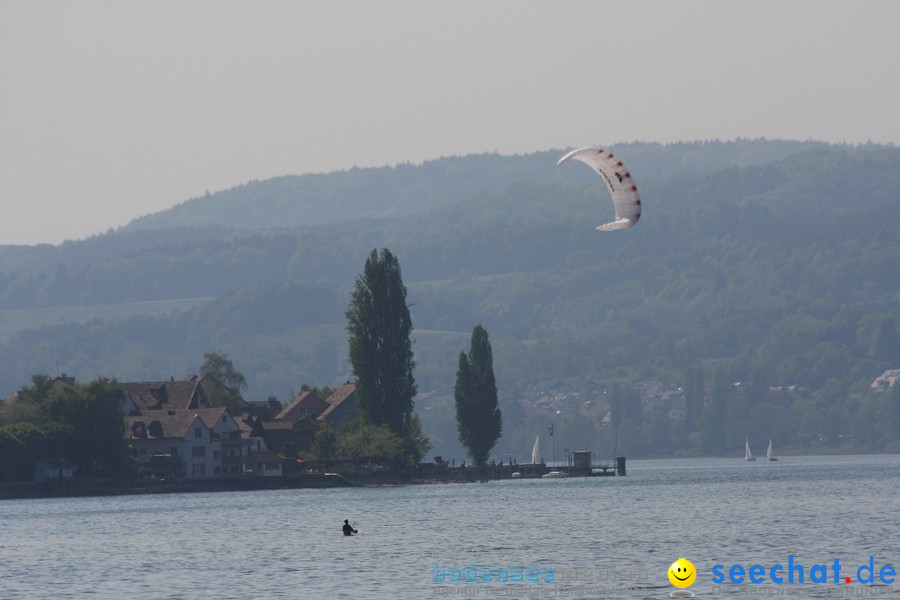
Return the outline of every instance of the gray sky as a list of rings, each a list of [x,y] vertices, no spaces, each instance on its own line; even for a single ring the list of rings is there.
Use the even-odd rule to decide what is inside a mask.
[[[0,0],[0,244],[57,243],[98,233],[196,196],[275,175],[323,172],[493,151],[509,154],[593,144],[763,137],[857,143],[900,143],[900,1],[765,0],[536,2],[527,0],[427,1],[80,1]]]

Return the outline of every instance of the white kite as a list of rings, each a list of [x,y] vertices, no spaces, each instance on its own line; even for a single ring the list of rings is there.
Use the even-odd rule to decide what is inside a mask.
[[[616,220],[595,228],[600,231],[610,231],[630,227],[636,224],[641,214],[641,204],[637,188],[630,174],[621,161],[611,152],[599,147],[583,147],[575,150],[565,155],[558,161],[557,167],[570,159],[576,159],[586,164],[602,176],[611,194],[615,210]]]

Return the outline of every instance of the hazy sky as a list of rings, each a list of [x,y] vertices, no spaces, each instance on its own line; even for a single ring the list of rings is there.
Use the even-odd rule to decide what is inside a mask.
[[[32,244],[84,238],[196,196],[275,175],[323,172],[493,151],[510,154],[592,144],[766,137],[837,142],[900,142],[900,1],[594,1],[584,2],[482,1],[170,1],[0,0],[0,244]]]

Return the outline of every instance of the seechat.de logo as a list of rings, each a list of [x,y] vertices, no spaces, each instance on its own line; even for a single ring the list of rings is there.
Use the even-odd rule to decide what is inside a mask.
[[[800,563],[795,561],[793,555],[788,555],[786,563],[777,563],[767,567],[756,563],[747,568],[739,564],[734,564],[725,571],[723,565],[719,564],[714,565],[712,571],[712,583],[721,584],[727,581],[732,584],[742,584],[746,583],[759,584],[770,582],[777,584],[812,583],[821,584],[830,583],[861,584],[880,583],[888,586],[895,581],[896,569],[888,563],[877,568],[873,555],[869,557],[869,562],[856,568],[850,567],[842,574],[842,565],[836,557],[831,564],[814,564],[808,570]],[[855,579],[849,575],[854,573]]]

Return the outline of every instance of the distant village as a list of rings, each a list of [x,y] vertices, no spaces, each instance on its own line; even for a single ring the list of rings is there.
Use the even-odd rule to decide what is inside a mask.
[[[192,376],[182,380],[120,383],[126,395],[123,406],[124,434],[139,477],[166,480],[217,478],[278,477],[302,469],[302,460],[295,456],[311,451],[315,434],[326,424],[336,428],[359,417],[354,383],[344,383],[324,399],[312,391],[302,391],[285,406],[274,397],[260,403],[231,402],[238,407],[213,407],[210,398],[237,394],[211,377]],[[518,399],[524,408],[556,412],[596,407],[604,411],[603,424],[610,421],[607,396],[609,387],[590,382],[579,385],[559,383],[534,385]],[[685,390],[678,384],[646,381],[636,385],[645,414],[666,414],[671,421],[685,418]],[[35,482],[55,481],[73,478],[73,466],[64,458],[41,458],[35,466]],[[890,390],[900,378],[900,369],[886,371],[872,382],[870,387],[875,394]],[[795,400],[807,393],[799,386],[769,387],[768,396]],[[72,385],[75,379],[64,374],[53,379],[53,387]],[[15,402],[19,391],[7,397],[6,402]],[[421,399],[426,407],[430,394],[422,394]],[[736,388],[745,385],[735,381]]]
[[[237,408],[212,406],[209,398],[236,393],[210,377],[191,376],[183,380],[120,383],[126,395],[123,406],[124,434],[139,477],[170,480],[216,478],[279,477],[285,474],[285,458],[299,465],[303,460],[294,458],[298,453],[311,451],[314,434],[327,424],[336,428],[359,417],[354,384],[347,382],[324,399],[312,391],[303,391],[284,406],[275,398],[255,403],[243,403]],[[35,482],[69,480],[74,475],[72,465],[64,458],[43,458],[35,466]],[[74,384],[74,379],[64,374],[53,379],[53,388]],[[6,402],[15,401],[18,393],[10,394]]]

